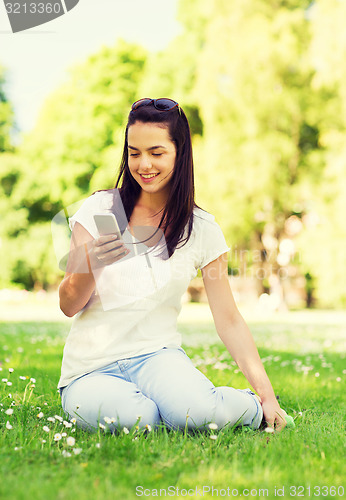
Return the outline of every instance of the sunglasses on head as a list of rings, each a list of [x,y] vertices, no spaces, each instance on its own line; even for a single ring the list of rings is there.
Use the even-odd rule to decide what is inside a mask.
[[[168,111],[173,109],[176,107],[178,107],[179,114],[181,115],[179,104],[175,101],[171,99],[167,98],[152,99],[150,98],[142,98],[132,104],[131,111],[133,111],[137,109],[142,106],[148,105],[152,103],[153,103],[155,108],[160,111]]]

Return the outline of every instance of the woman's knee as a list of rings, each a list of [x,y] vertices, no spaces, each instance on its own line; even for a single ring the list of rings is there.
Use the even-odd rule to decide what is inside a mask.
[[[216,399],[216,388],[210,386],[210,389],[206,392],[190,394],[186,393],[175,399],[169,407],[159,408],[161,417],[167,426],[172,429],[199,429],[203,430],[208,428],[208,424],[214,422],[217,410]]]
[[[82,429],[91,431],[97,430],[99,426],[107,428],[112,432],[126,427],[130,428],[136,425],[143,427],[148,424],[152,425],[156,425],[160,420],[158,409],[156,405],[153,401],[146,397],[136,388],[135,384],[119,379],[114,381],[114,377],[104,376],[85,377],[71,386],[68,390],[63,392],[62,402],[64,411],[72,418],[76,418],[76,425]]]
[[[208,390],[200,393],[196,392],[188,398],[188,394],[181,395],[179,399],[174,401],[174,405],[161,411],[160,408],[161,417],[167,426],[173,429],[191,429],[208,430],[210,422],[216,424],[218,428],[222,428],[228,425],[234,426],[245,425],[249,425],[256,429],[260,424],[263,414],[260,404],[256,402],[255,396],[253,396],[244,391],[225,386],[221,387],[215,387],[211,386]]]

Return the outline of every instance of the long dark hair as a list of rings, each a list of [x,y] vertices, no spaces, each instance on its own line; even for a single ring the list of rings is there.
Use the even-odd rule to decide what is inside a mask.
[[[168,258],[173,254],[179,243],[179,249],[189,241],[193,226],[193,213],[194,207],[200,208],[195,202],[194,171],[191,136],[188,120],[183,110],[176,108],[166,111],[157,110],[152,103],[138,107],[135,111],[130,111],[125,132],[125,140],[123,153],[115,188],[122,182],[119,191],[127,219],[129,221],[141,191],[141,187],[130,173],[128,162],[128,128],[136,122],[163,124],[167,127],[170,139],[176,144],[176,156],[173,174],[171,179],[169,196],[160,221],[159,227],[164,231],[168,253]],[[188,224],[187,235],[183,238],[185,228]],[[169,233],[165,231],[169,227]]]

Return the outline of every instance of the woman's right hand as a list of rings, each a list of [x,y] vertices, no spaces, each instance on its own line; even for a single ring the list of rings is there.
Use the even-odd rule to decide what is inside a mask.
[[[87,244],[88,248],[88,253],[90,260],[91,268],[95,269],[109,265],[121,259],[130,253],[130,250],[126,248],[124,243],[117,235],[113,234],[104,235],[92,241]]]
[[[76,222],[72,232],[70,250],[66,268],[66,274],[59,287],[60,307],[66,316],[71,317],[81,310],[88,302],[95,288],[95,280],[104,267],[124,257],[125,248],[123,242],[118,238],[114,238],[115,235],[107,235],[94,239],[83,226]]]

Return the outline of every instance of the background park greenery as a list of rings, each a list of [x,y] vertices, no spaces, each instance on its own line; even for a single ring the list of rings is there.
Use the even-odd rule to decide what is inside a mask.
[[[338,0],[213,0],[180,0],[177,17],[184,29],[164,51],[153,53],[136,44],[117,39],[113,47],[105,47],[71,70],[69,80],[47,98],[35,126],[15,148],[11,141],[11,130],[15,123],[15,117],[5,92],[6,68],[0,68],[0,189],[1,237],[0,287],[45,288],[56,287],[63,274],[58,267],[52,244],[51,220],[60,210],[86,197],[95,190],[114,187],[124,139],[124,130],[130,103],[144,96],[169,96],[181,103],[190,121],[193,138],[197,203],[214,214],[232,248],[229,265],[230,273],[257,276],[260,291],[270,290],[270,275],[278,275],[281,280],[303,280],[307,304],[328,307],[341,307],[346,305],[344,248],[346,229],[343,218],[346,211],[346,141],[346,41],[343,21],[346,17],[346,3]]]

